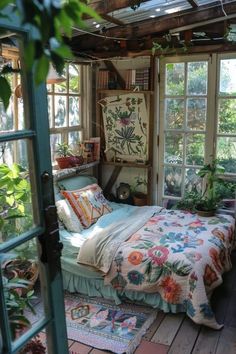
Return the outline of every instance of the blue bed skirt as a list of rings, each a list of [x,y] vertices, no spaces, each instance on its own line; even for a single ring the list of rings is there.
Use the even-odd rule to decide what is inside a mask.
[[[63,285],[64,289],[72,293],[78,293],[92,297],[102,297],[108,299],[112,299],[117,306],[127,299],[135,303],[140,303],[148,305],[154,308],[158,308],[166,312],[176,313],[179,312],[185,312],[185,309],[180,305],[170,304],[164,301],[158,293],[152,294],[134,291],[125,290],[121,292],[108,285],[104,285],[104,282],[102,274],[91,269],[85,266],[80,265],[76,263],[71,259],[66,257],[62,257],[61,261],[62,265]]]

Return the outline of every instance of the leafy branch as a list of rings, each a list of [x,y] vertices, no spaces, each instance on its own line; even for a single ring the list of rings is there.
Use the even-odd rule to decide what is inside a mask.
[[[28,71],[35,65],[35,83],[39,84],[45,81],[49,70],[49,63],[51,62],[59,74],[62,74],[66,59],[72,59],[73,55],[71,49],[67,43],[72,36],[72,32],[73,26],[85,27],[85,23],[83,19],[84,14],[88,15],[99,21],[100,17],[95,11],[80,0],[43,0],[16,0],[12,1],[8,0],[1,0],[0,7],[0,17],[6,17],[4,10],[8,8],[19,17],[22,26],[29,27],[37,32],[37,38],[31,38],[26,44],[24,48],[24,55],[23,59]],[[9,101],[11,94],[11,88],[2,70],[0,73],[0,98],[3,102],[5,111],[9,105]],[[11,7],[8,5],[15,5]]]

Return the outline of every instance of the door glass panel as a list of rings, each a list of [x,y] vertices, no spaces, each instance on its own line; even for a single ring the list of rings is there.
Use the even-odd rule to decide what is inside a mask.
[[[236,93],[236,59],[226,59],[220,61],[220,81],[219,94],[222,95],[235,95]]]
[[[203,165],[204,163],[205,143],[205,135],[203,134],[188,134],[186,138],[186,164],[191,165]]]
[[[72,126],[78,125],[81,123],[80,118],[80,101],[79,97],[70,96],[69,99],[69,125]]]
[[[190,98],[192,99],[187,99],[187,127],[192,130],[205,130],[206,126],[206,103],[207,103],[205,98]]]
[[[170,63],[166,64],[166,94],[169,95],[184,95],[184,69],[185,67],[184,63]]]
[[[55,127],[62,127],[66,126],[67,109],[66,104],[66,97],[64,96],[55,96]]]
[[[37,251],[36,238],[24,243],[19,246],[4,254],[1,261],[1,266],[5,300],[7,311],[8,319],[11,331],[11,339],[14,341],[26,332],[34,327],[38,322],[46,317],[42,298],[42,294],[39,277],[40,271]]]
[[[182,99],[167,99],[166,102],[166,128],[171,129],[178,129],[183,127],[184,121],[184,100]]]
[[[166,166],[164,170],[164,177],[165,181],[164,186],[164,195],[167,196],[171,196],[180,197],[181,195],[181,191],[182,173],[182,169],[179,167]]]
[[[187,64],[187,94],[190,95],[205,95],[207,92],[207,65],[208,67],[207,62],[191,62]]]
[[[217,158],[219,159],[219,163],[225,168],[225,172],[232,173],[236,173],[236,136],[232,137],[218,137],[217,142]]]
[[[48,104],[48,111],[49,125],[51,129],[53,126],[53,104],[52,106],[53,100],[51,95],[49,95],[47,96]]]
[[[32,169],[29,168],[28,160],[30,158],[28,153],[32,147],[29,140],[23,140],[13,141],[9,143],[1,143],[0,145],[0,149],[7,144],[10,149],[6,150],[7,154],[3,153],[0,163],[0,178],[1,182],[0,187],[0,220],[1,242],[7,241],[33,228],[37,223],[38,216],[37,209],[35,206],[36,201],[36,197],[34,192],[34,200],[32,197],[32,187],[34,184],[32,173]],[[7,156],[11,155],[11,161],[7,160]]]
[[[219,115],[218,123],[219,121],[218,128],[218,132],[221,133],[225,133],[236,134],[236,99],[219,99],[219,110],[218,117]]]
[[[26,90],[27,81],[23,74],[22,70],[20,66],[20,55],[19,48],[21,44],[21,41],[18,35],[12,34],[7,39],[7,35],[3,35],[1,40],[0,61],[0,70],[4,72],[3,78],[6,79],[11,89],[11,94],[8,108],[5,110],[2,102],[0,102],[0,132],[3,133],[3,132],[20,130],[29,128],[29,125],[25,118],[27,113],[25,112],[27,105],[24,106],[23,97],[24,99],[24,93]]]
[[[165,136],[165,162],[167,163],[178,164],[183,162],[183,134],[177,133],[166,133]]]

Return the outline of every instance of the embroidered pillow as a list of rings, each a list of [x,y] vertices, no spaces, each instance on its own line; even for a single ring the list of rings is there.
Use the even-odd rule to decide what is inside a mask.
[[[75,213],[69,202],[65,199],[61,199],[56,202],[57,211],[58,217],[61,220],[65,227],[68,231],[80,233],[83,229],[83,227],[79,219]]]
[[[67,198],[77,216],[78,216],[84,228],[87,228],[97,221],[101,216],[108,213],[112,211],[112,209],[109,205],[107,200],[106,200],[100,187],[96,184],[93,184],[86,187],[82,188],[78,190],[70,191],[61,191],[62,195]]]

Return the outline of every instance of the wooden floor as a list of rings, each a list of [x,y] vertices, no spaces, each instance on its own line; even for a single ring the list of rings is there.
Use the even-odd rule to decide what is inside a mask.
[[[233,269],[224,275],[224,281],[222,285],[215,290],[212,299],[213,308],[219,323],[224,323],[224,328],[218,331],[194,324],[191,320],[182,314],[165,314],[160,311],[153,325],[149,329],[138,348],[136,349],[135,354],[191,354],[236,354],[236,250],[232,255]],[[69,346],[70,354],[99,354],[110,353],[107,351],[99,350],[77,342],[69,341]]]

